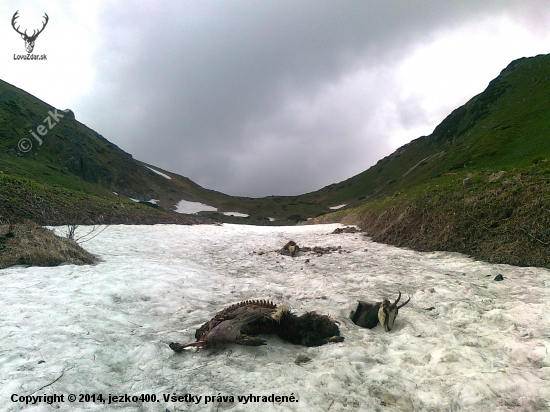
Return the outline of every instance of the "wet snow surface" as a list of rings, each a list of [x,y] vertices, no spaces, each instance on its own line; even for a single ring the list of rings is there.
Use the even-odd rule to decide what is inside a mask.
[[[550,270],[479,263],[459,254],[414,252],[375,243],[361,234],[330,234],[337,225],[272,228],[234,225],[212,226],[112,226],[83,246],[104,260],[95,266],[64,266],[52,268],[16,267],[0,270],[0,411],[101,410],[156,411],[456,411],[529,411],[550,409],[550,321],[549,303]],[[229,304],[252,298],[267,299],[289,306],[299,314],[312,309],[338,319],[345,342],[310,348],[285,343],[276,337],[267,337],[268,345],[259,347],[228,346],[204,351],[192,349],[177,354],[167,347],[170,342],[193,342],[195,329]],[[380,326],[371,330],[358,328],[347,318],[357,299],[373,301],[387,297],[395,299],[398,289],[413,299],[400,311],[392,332],[384,332]],[[68,394],[156,395],[160,402],[103,404],[67,402]],[[275,253],[291,238],[302,246],[342,246],[341,253],[303,254],[293,258]],[[65,394],[64,403],[27,405],[10,401],[11,396]],[[243,404],[237,395],[295,396],[299,402]],[[162,400],[162,394],[203,396],[200,405]],[[235,403],[205,402],[205,396],[235,396]],[[305,355],[312,360],[304,363],[294,362]],[[505,281],[492,280],[501,273]]]

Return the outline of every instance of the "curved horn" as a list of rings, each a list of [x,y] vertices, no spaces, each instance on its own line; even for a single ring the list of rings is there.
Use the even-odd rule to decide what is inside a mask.
[[[405,302],[398,306],[397,305],[397,309],[398,309],[406,305],[410,300],[411,299],[409,295],[409,299]],[[397,304],[397,301],[396,302]]]
[[[401,297],[401,293],[399,290],[399,295],[397,299],[396,300],[393,305],[396,306],[399,301]]]

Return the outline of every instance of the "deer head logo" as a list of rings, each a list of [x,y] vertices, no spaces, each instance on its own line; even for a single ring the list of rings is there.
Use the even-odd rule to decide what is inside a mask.
[[[18,11],[16,11],[12,18],[12,26],[17,33],[19,33],[25,42],[25,46],[28,54],[32,53],[36,39],[41,32],[43,31],[47,24],[49,19],[48,15],[45,12],[45,22],[43,23],[43,27],[39,30],[34,30],[31,36],[27,35],[27,30],[24,32],[20,32],[19,27],[21,26],[15,27],[16,20],[19,16],[18,15]]]

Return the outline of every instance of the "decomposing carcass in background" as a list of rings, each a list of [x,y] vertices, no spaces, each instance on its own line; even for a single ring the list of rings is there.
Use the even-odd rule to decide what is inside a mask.
[[[281,254],[293,256],[293,257],[297,254],[300,249],[300,248],[296,242],[292,240],[290,240],[281,250]]]

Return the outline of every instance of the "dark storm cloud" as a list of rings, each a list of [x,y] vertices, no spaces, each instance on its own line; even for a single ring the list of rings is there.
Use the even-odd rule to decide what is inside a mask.
[[[385,0],[339,1],[202,1],[127,2],[109,2],[101,14],[102,46],[95,57],[97,79],[92,103],[83,108],[90,125],[139,159],[187,176],[203,186],[235,195],[257,196],[305,193],[347,178],[364,170],[391,151],[386,130],[378,117],[382,98],[396,92],[391,85],[392,66],[419,44],[435,38],[440,30],[458,27],[468,21],[507,12],[530,20],[533,10],[520,14],[525,1],[389,1]],[[398,117],[405,126],[420,122],[424,115],[410,100],[397,107]]]

